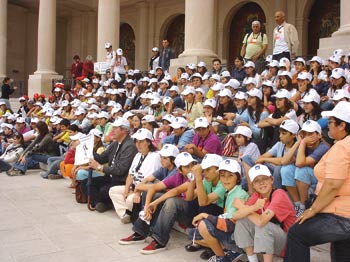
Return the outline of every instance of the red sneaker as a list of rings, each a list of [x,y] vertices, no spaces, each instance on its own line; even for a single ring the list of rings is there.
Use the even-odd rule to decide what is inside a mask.
[[[159,244],[158,244],[154,239],[151,243],[140,251],[143,254],[153,254],[161,251],[166,250],[166,246],[163,246]]]
[[[135,233],[131,235],[130,236],[119,240],[119,244],[124,245],[129,245],[138,243],[145,242],[145,237],[142,236],[136,233]]]

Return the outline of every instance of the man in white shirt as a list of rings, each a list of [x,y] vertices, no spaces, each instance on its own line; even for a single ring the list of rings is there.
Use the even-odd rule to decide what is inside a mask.
[[[295,58],[298,48],[299,44],[298,35],[296,28],[292,25],[285,22],[285,13],[282,11],[277,11],[275,14],[275,20],[277,24],[273,32],[273,59],[278,61],[282,58],[285,57],[290,60]]]

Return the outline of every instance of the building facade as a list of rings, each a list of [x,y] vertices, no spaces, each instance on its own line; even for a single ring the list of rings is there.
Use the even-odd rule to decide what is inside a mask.
[[[131,68],[147,70],[152,47],[160,45],[162,39],[166,38],[170,40],[178,58],[171,61],[171,73],[179,66],[202,60],[209,62],[215,57],[221,58],[224,64],[231,65],[235,56],[239,54],[243,37],[250,28],[251,21],[256,20],[261,21],[269,41],[267,53],[272,53],[272,32],[275,26],[274,15],[275,10],[283,10],[286,14],[286,21],[295,25],[298,31],[300,43],[298,54],[307,58],[318,53],[322,58],[327,58],[335,48],[343,48],[346,53],[350,51],[347,44],[350,37],[350,17],[344,11],[350,9],[350,1],[344,0],[258,0],[252,1],[238,0],[68,0],[0,0],[0,77],[7,76],[25,82],[29,95],[39,91],[48,94],[51,90],[52,79],[69,78],[72,57],[78,53],[83,61],[87,55],[92,55],[95,61],[104,61],[105,53],[104,42],[112,42],[113,49],[122,48]]]

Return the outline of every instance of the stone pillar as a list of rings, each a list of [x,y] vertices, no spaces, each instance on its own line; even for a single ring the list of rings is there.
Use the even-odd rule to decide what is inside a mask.
[[[7,54],[7,0],[0,0],[0,20],[1,18],[0,27],[0,79],[4,78],[6,76]]]
[[[61,79],[64,77],[59,75],[55,71],[56,42],[56,0],[40,0],[39,7],[38,35],[38,47],[37,66],[37,70],[34,74],[29,76],[28,88],[28,92],[30,96],[35,93],[43,93],[47,95],[51,93],[53,79]]]
[[[274,9],[275,13],[277,11],[282,11],[286,13],[287,11],[287,1],[285,0],[275,0],[274,3]]]
[[[197,63],[200,61],[205,61],[210,68],[212,58],[217,58],[217,54],[214,52],[215,30],[215,0],[186,0],[185,5],[185,49],[178,59],[171,60],[170,73],[175,73],[177,67],[186,65],[188,63]]]
[[[319,47],[318,51],[318,55],[324,59],[326,59],[332,55],[334,50],[340,48],[347,52],[348,50],[350,39],[350,18],[348,12],[350,9],[350,1],[346,0],[340,0],[340,26],[338,30],[332,34],[332,36],[328,38],[321,38]]]
[[[104,46],[106,42],[110,42],[113,47],[113,51],[120,47],[119,46],[120,18],[120,0],[98,0],[98,22],[97,53],[97,61],[101,62],[105,61],[106,50],[105,50]]]
[[[149,35],[148,33],[149,11],[148,9],[149,7],[147,2],[141,2],[137,4],[137,13],[138,11],[137,20],[137,34],[136,39],[138,39],[136,46],[135,63],[135,68],[137,68],[141,70],[148,70],[148,59],[152,53],[151,52],[150,48],[148,46],[148,41]]]

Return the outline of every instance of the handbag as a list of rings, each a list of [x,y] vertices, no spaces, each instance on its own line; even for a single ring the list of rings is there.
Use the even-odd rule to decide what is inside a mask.
[[[88,203],[88,200],[86,195],[83,191],[82,189],[81,182],[79,181],[77,181],[75,189],[75,196],[77,203]]]

